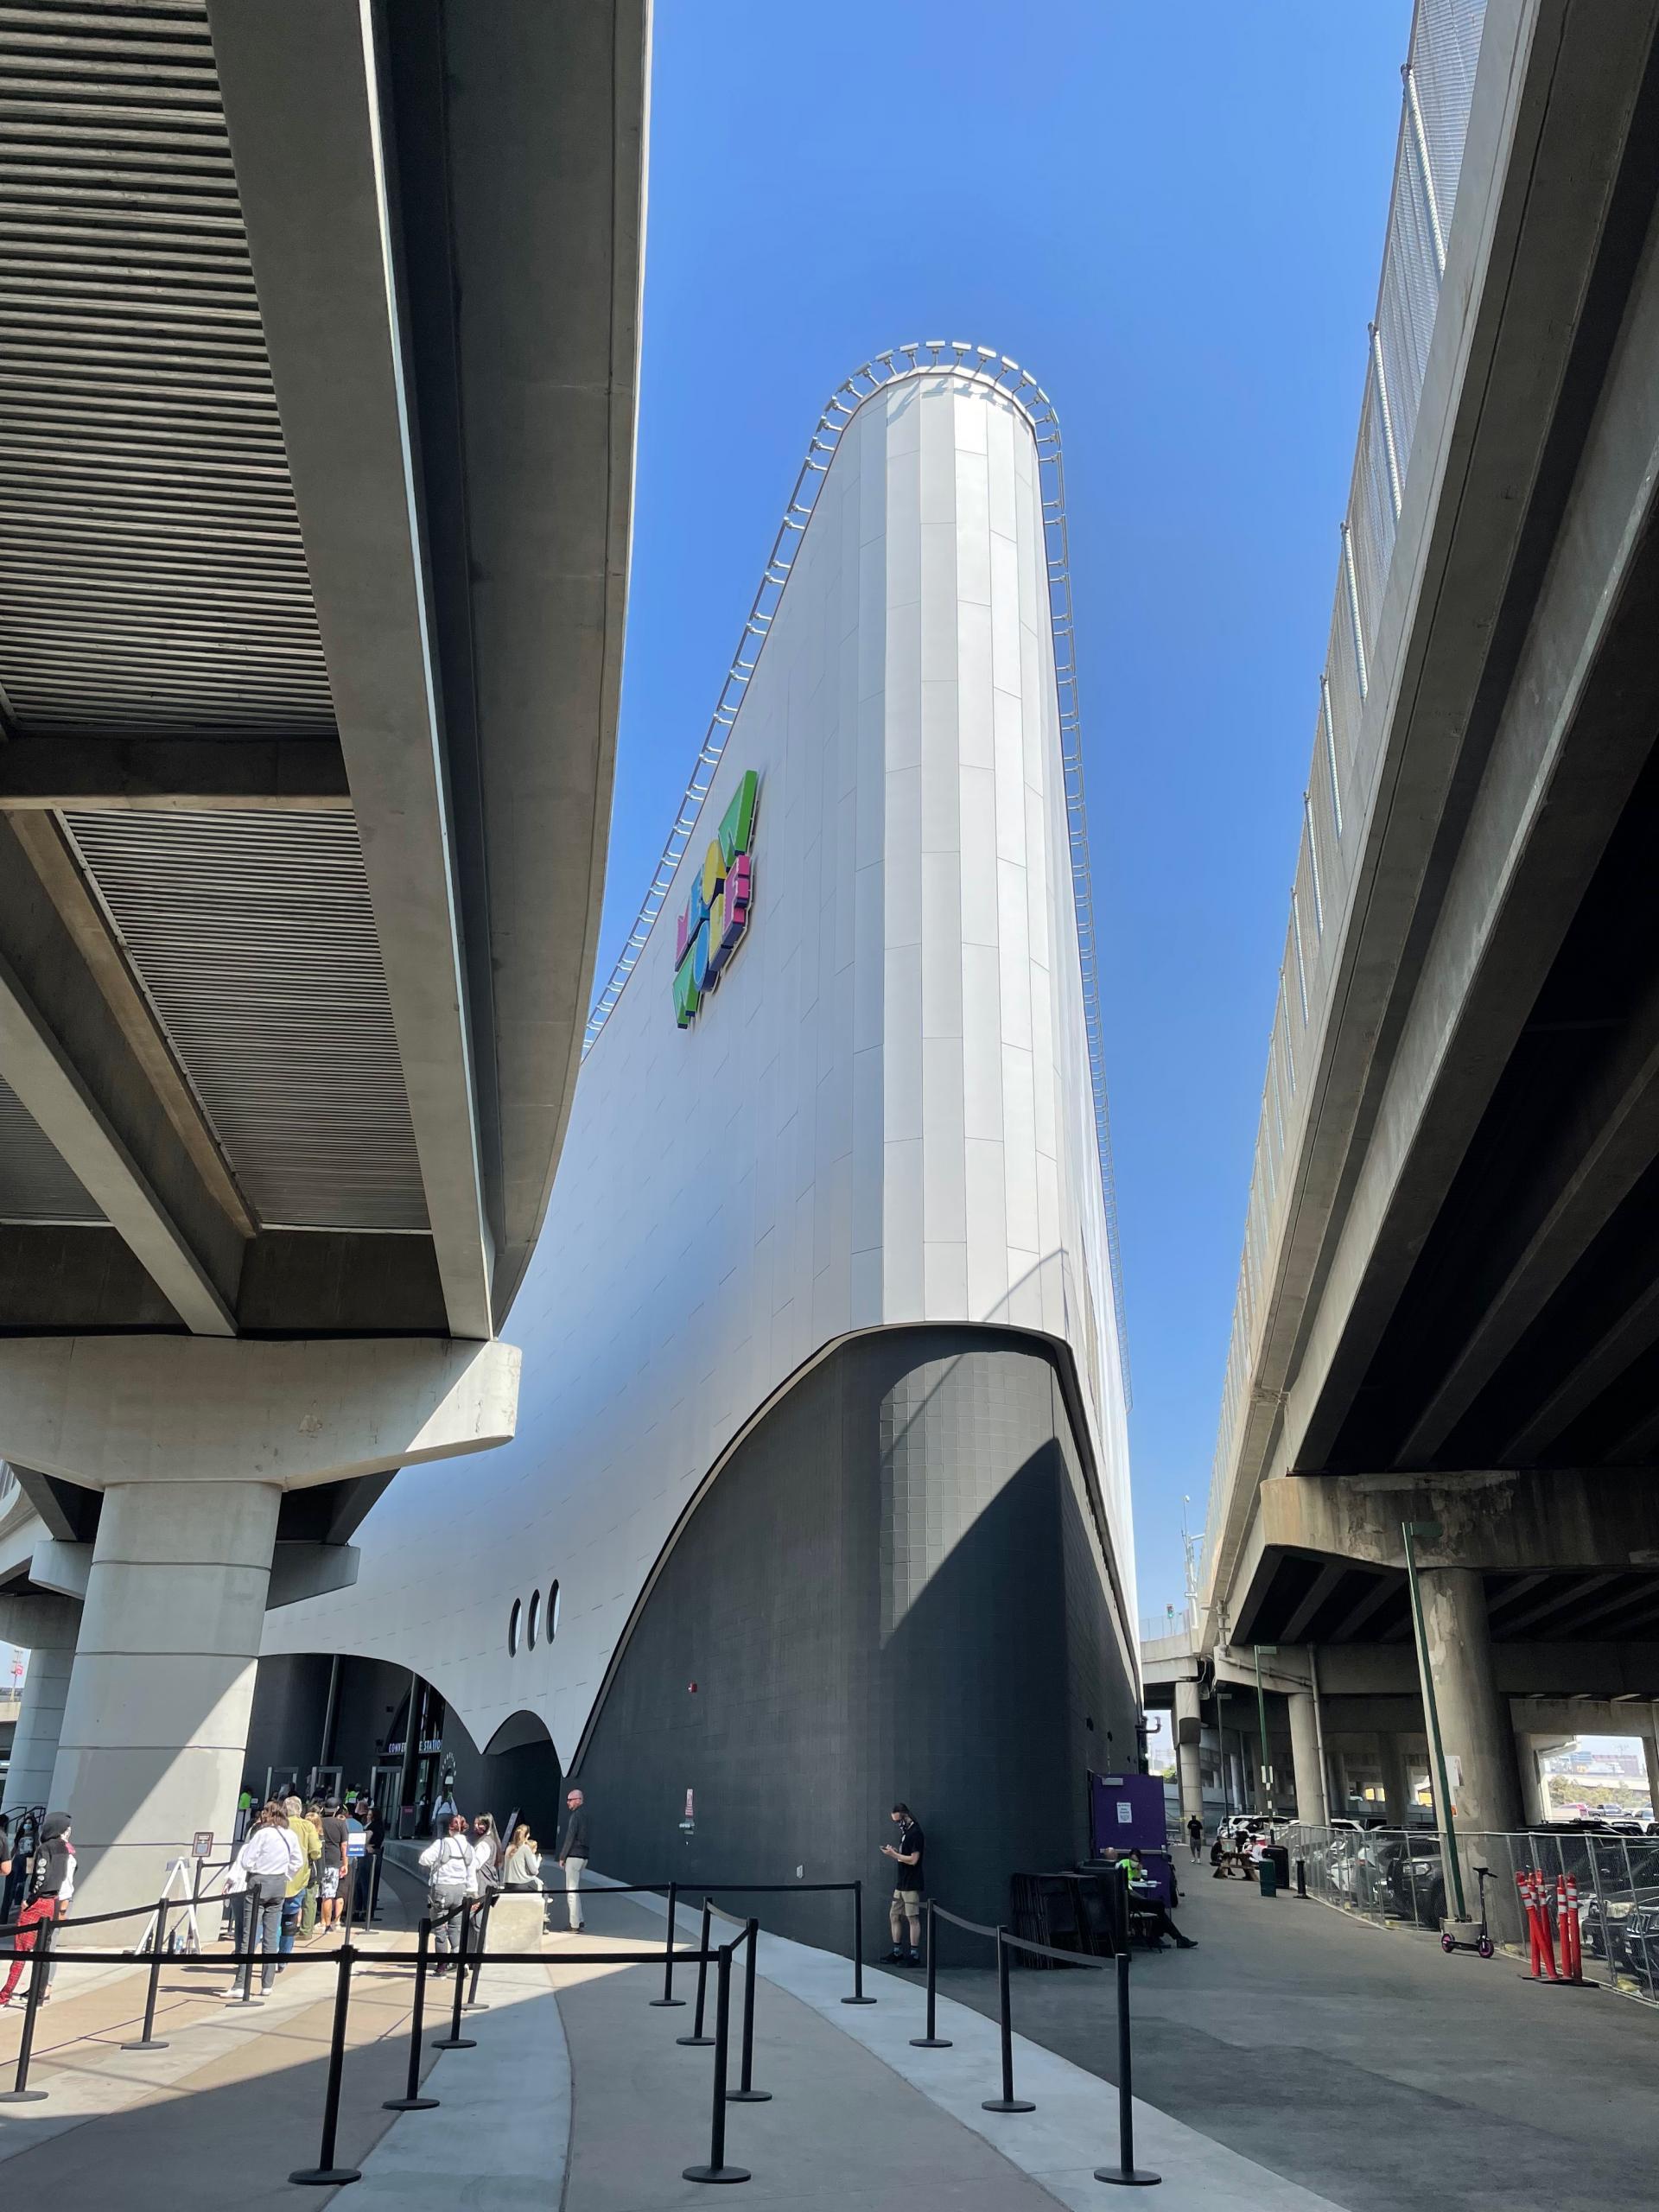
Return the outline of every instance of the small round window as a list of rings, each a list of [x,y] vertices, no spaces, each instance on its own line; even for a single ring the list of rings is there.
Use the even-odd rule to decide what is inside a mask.
[[[536,1647],[539,1626],[541,1602],[540,1592],[532,1592],[529,1605],[527,1632],[527,1644],[531,1650]]]
[[[509,1620],[507,1639],[510,1656],[515,1656],[518,1648],[522,1608],[521,1601],[515,1599],[511,1609]]]
[[[550,1641],[557,1634],[560,1618],[560,1585],[556,1577],[550,1584],[548,1595],[547,1608],[547,1631]]]

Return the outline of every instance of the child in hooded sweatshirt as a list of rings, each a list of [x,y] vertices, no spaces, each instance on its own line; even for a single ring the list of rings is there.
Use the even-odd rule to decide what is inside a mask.
[[[70,1840],[71,1818],[63,1813],[48,1813],[43,1820],[26,1902],[18,1917],[13,1958],[3,1987],[0,1987],[0,2005],[8,2005],[37,1941],[36,1929],[41,1923],[54,1923],[61,1917],[73,1893],[75,1856]],[[54,1969],[48,1961],[47,1989],[42,1993],[42,2002],[48,1999]]]

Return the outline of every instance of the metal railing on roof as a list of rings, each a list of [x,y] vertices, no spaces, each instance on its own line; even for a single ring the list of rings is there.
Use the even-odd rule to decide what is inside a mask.
[[[1091,887],[1059,418],[1047,394],[1027,370],[995,349],[963,341],[927,340],[899,346],[857,368],[832,394],[815,427],[658,866],[624,946],[589,1014],[582,1051],[585,1061],[616,1006],[663,910],[788,582],[798,548],[845,428],[863,403],[905,380],[942,372],[996,390],[1014,404],[1031,427],[1037,446],[1075,913],[1096,1141],[1121,1368],[1128,1402],[1129,1375]]]
[[[1338,569],[1326,657],[1319,679],[1313,757],[1269,1051],[1224,1388],[1206,1533],[1212,1542],[1225,1514],[1290,1188],[1282,1165],[1294,1150],[1309,1101],[1305,1077],[1328,1013],[1343,924],[1382,747],[1380,721],[1364,717],[1372,655],[1394,546],[1444,271],[1486,0],[1417,0],[1404,68],[1400,124],[1377,305],[1368,331],[1364,385],[1348,505],[1339,525]]]

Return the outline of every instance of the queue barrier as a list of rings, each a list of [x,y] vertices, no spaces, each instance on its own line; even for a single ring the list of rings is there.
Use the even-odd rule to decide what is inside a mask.
[[[749,2180],[749,2171],[727,2162],[727,2104],[770,2101],[772,2092],[754,2088],[753,2073],[759,1920],[740,1920],[703,1896],[702,1940],[695,1950],[676,1945],[678,1883],[603,1885],[577,1891],[587,1897],[670,1893],[670,1920],[664,1948],[627,1952],[560,1949],[562,1964],[664,1965],[665,1996],[652,2003],[684,2004],[671,1995],[674,1966],[697,1965],[698,1992],[694,2034],[676,2040],[715,2049],[708,2158],[683,2170],[683,2177],[698,2182],[732,2183]],[[202,1962],[241,1970],[238,2007],[263,2002],[253,1995],[253,1969],[280,1960],[283,1966],[334,1967],[335,1980],[318,2162],[288,2177],[296,2185],[342,2186],[360,2178],[360,2170],[338,2163],[338,2134],[353,1972],[359,1959],[414,1968],[409,2063],[404,2096],[384,2101],[388,2111],[439,2109],[441,2099],[422,2094],[420,2067],[434,1931],[457,1918],[451,2012],[447,2032],[429,2046],[444,2050],[476,2048],[476,2040],[461,2033],[463,2012],[490,2009],[477,1995],[496,1891],[420,1919],[414,1953],[378,1950],[365,1955],[351,1942],[349,1923],[338,1951],[314,1954],[240,1948]],[[223,1892],[202,1893],[199,1869],[188,1900],[163,1895],[152,1904],[75,1918],[77,1930],[143,1918],[147,1924],[139,1948],[120,1951],[82,1948],[53,1956],[53,1918],[0,1925],[0,1939],[22,1936],[32,1945],[22,2031],[11,2088],[0,2092],[0,2102],[41,2101],[48,2092],[29,2084],[37,2019],[53,1965],[134,1966],[149,1952],[143,2031],[125,2050],[165,2050],[154,2031],[161,1967],[167,1955],[168,1910],[218,1901]],[[862,1980],[862,1882],[847,1883],[730,1883],[704,1886],[724,1894],[851,1891],[853,1900],[854,1989],[848,2004],[873,2004]],[[732,1962],[740,1946],[746,1955],[738,2085],[729,2086]],[[497,1965],[547,1965],[548,1953],[490,1953]],[[703,2033],[708,1970],[712,1964],[715,1978],[715,2034]],[[716,1911],[741,1931],[724,1945],[712,1942],[709,1923]]]
[[[727,2161],[727,2105],[769,2101],[772,2092],[754,2088],[753,2075],[759,1919],[741,1918],[713,1904],[714,1896],[852,1891],[855,1943],[851,2005],[874,2004],[862,1986],[862,1883],[737,1883],[698,1885],[702,1920],[696,1948],[677,1945],[680,1884],[606,1885],[575,1892],[601,1897],[668,1892],[669,1918],[664,1946],[632,1952],[559,1950],[561,1963],[664,1966],[664,1996],[649,2000],[655,2006],[685,2005],[671,1993],[675,1966],[697,1966],[698,1985],[692,2031],[676,2043],[714,2050],[708,2158],[683,2170],[683,2178],[700,2183],[739,2183],[751,2178],[748,2170]],[[338,2164],[338,2133],[353,1971],[359,1958],[414,1969],[406,2092],[383,2107],[392,2112],[437,2110],[442,2100],[423,2093],[419,2075],[434,1930],[459,1918],[448,2030],[429,2046],[444,2051],[477,2047],[461,2030],[465,2012],[488,2009],[477,1997],[494,1892],[420,1918],[414,1952],[360,1952],[347,1936],[333,1954],[278,1953],[248,1948],[216,1955],[212,1964],[241,1968],[241,2004],[252,2004],[252,1970],[281,1957],[284,1965],[333,1967],[336,1976],[318,2159],[288,2177],[296,2185],[340,2186],[360,2178],[360,2170]],[[1096,2180],[1120,2185],[1154,2185],[1162,2177],[1135,2165],[1129,1949],[1123,1942],[1111,1961],[1057,1948],[960,1916],[927,1900],[925,2035],[911,2040],[918,2049],[950,2048],[937,2032],[937,1921],[994,1942],[997,1963],[1001,2095],[983,2101],[986,2110],[1011,2115],[1036,2108],[1014,2093],[1009,1959],[1014,1950],[1065,1965],[1116,1973],[1118,2164],[1094,2170]],[[52,1963],[52,1919],[0,1927],[0,1937],[34,1933],[29,1981],[13,2084],[0,2103],[41,2100],[48,2094],[29,2083],[36,2019]],[[125,2049],[166,2048],[153,2034],[168,1899],[76,1921],[78,1929],[149,1916],[153,1918],[143,2035]],[[738,2086],[729,2083],[732,1970],[739,1946],[746,1952]],[[59,1955],[59,1964],[134,1965],[138,1954],[79,1949]],[[497,1965],[547,1965],[550,1954],[539,1951],[489,1954]],[[715,1980],[714,2034],[704,2032],[709,1967]],[[740,1930],[724,1945],[712,1941],[715,1914]]]
[[[951,1912],[930,1899],[926,1902],[927,1978],[926,2035],[911,2041],[918,2048],[950,2047],[936,2033],[936,1918],[995,1942],[997,1964],[1001,2095],[982,2101],[982,2109],[1000,2113],[1022,2113],[1036,2109],[1034,2102],[1014,2094],[1009,1952],[1015,1949],[1065,1965],[1116,1973],[1118,2044],[1117,2087],[1118,2121],[1118,2164],[1093,2170],[1096,2180],[1116,2185],[1158,2186],[1163,2177],[1135,2164],[1130,1994],[1130,1951],[1127,1941],[1120,1944],[1112,1961],[1058,1948],[1014,1935],[1004,1926],[977,1923]]]

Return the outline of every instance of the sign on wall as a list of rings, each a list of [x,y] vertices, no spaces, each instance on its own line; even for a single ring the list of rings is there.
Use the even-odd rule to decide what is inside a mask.
[[[758,803],[759,774],[746,771],[711,842],[684,908],[677,918],[673,997],[677,1025],[683,1029],[695,1020],[705,998],[712,993],[747,931],[753,895],[753,844]]]

